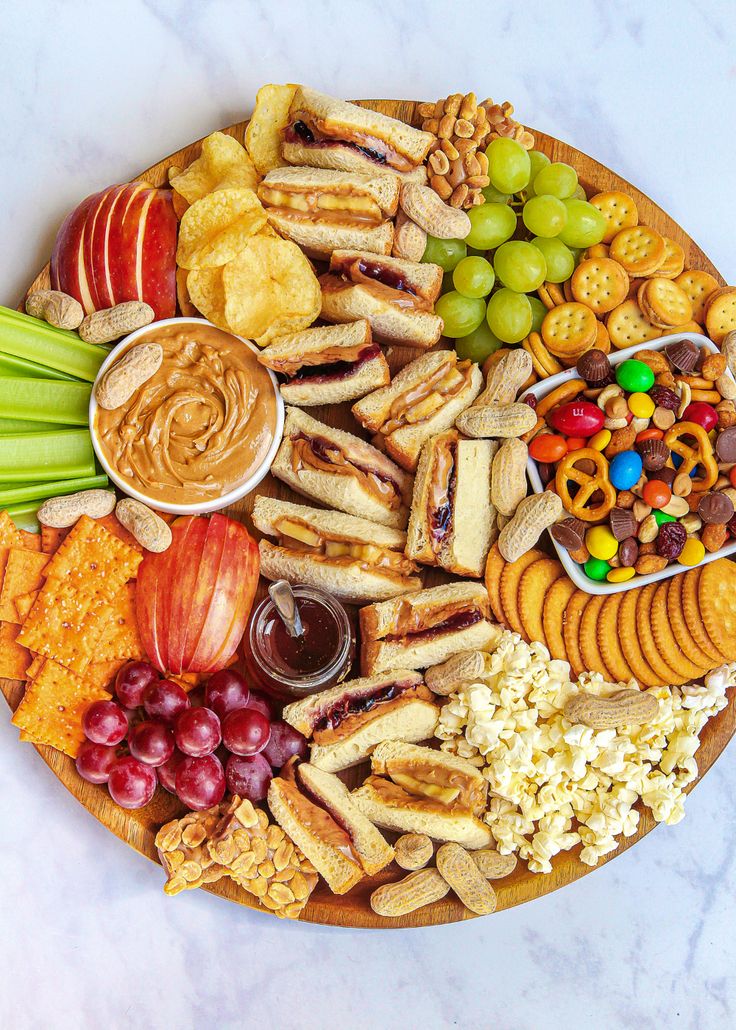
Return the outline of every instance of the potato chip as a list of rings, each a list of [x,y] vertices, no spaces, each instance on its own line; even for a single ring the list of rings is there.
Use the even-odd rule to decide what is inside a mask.
[[[225,292],[225,318],[233,332],[255,340],[261,347],[278,335],[307,328],[318,316],[321,306],[321,292],[319,283],[307,258],[294,242],[267,236],[258,236],[251,239],[246,249],[223,269],[223,281]]]
[[[102,688],[90,686],[84,679],[58,664],[47,660],[42,665],[35,679],[28,681],[25,694],[14,714],[11,722],[21,730],[22,739],[53,747],[74,758],[85,738],[82,723],[84,712],[93,701],[110,699],[110,693]]]
[[[257,233],[267,222],[266,214],[255,193],[247,189],[224,189],[213,192],[194,203],[183,215],[180,227],[176,259],[179,266],[189,269],[211,268],[223,265],[237,256],[247,243],[248,239]]]
[[[198,312],[191,300],[187,286],[188,270],[181,268],[177,268],[176,275],[176,282],[177,302],[179,310],[179,314],[184,317],[197,316]]]
[[[281,157],[282,133],[289,123],[289,110],[298,86],[294,84],[281,85],[267,84],[260,88],[257,94],[255,108],[246,132],[246,147],[258,171],[262,175],[287,163]]]
[[[42,586],[45,576],[44,571],[49,561],[49,556],[42,553],[10,547],[0,594],[0,619],[7,622],[16,623],[20,622],[15,605],[15,599],[19,596],[38,589]]]
[[[28,670],[33,660],[29,650],[15,641],[20,627],[4,621],[0,623],[0,677],[11,679],[24,679],[28,674]]]
[[[231,331],[225,317],[225,295],[223,281],[223,267],[206,268],[190,271],[187,276],[187,287],[190,298],[197,311],[215,325],[226,331]]]
[[[201,155],[184,170],[173,168],[169,169],[169,181],[172,188],[190,204],[217,190],[232,188],[243,188],[255,191],[259,178],[253,163],[246,149],[234,137],[218,131],[213,133],[201,142]]]

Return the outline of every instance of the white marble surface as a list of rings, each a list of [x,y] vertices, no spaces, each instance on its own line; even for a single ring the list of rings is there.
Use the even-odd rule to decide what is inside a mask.
[[[428,930],[367,932],[283,924],[196,892],[171,901],[161,894],[161,871],[126,847],[88,816],[4,719],[0,720],[0,885],[0,1025],[15,1028],[180,1027],[372,1028],[376,1027],[615,1028],[724,1028],[736,1024],[734,916],[736,828],[733,811],[736,747],[732,746],[690,799],[684,823],[656,831],[629,853],[558,894],[485,920]],[[3,68],[0,80],[3,203],[0,207],[0,286],[3,302],[14,304],[48,252],[61,217],[79,198],[111,182],[123,180],[192,139],[245,116],[262,81],[301,80],[343,96],[435,97],[460,88],[512,99],[521,118],[599,158],[639,185],[689,230],[731,283],[736,281],[732,215],[736,160],[736,14],[732,0],[576,4],[391,2],[117,1],[32,0],[2,6]]]

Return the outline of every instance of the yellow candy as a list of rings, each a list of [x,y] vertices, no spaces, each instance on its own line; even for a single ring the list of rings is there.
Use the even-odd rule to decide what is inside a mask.
[[[632,567],[619,567],[611,569],[608,573],[606,577],[609,582],[616,583],[620,583],[625,582],[630,579],[635,575],[635,569]]]
[[[705,548],[702,542],[695,538],[688,538],[678,559],[680,564],[688,566],[694,566],[700,563],[703,559],[705,555]]]
[[[607,561],[618,552],[618,542],[610,530],[604,526],[595,526],[588,530],[586,534],[585,543],[592,557]]]
[[[628,399],[628,406],[633,415],[638,418],[651,418],[655,410],[655,406],[654,402],[648,394],[637,392],[630,395]]]
[[[589,440],[589,446],[594,449],[602,452],[608,445],[611,439],[612,434],[610,430],[606,429],[602,429],[591,437]]]

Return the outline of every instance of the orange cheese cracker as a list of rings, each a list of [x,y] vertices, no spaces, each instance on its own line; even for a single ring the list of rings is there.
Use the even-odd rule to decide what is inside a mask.
[[[130,581],[119,590],[112,602],[112,617],[103,634],[95,657],[96,661],[108,661],[120,659],[138,659],[144,656],[143,648],[139,637],[135,604],[136,585]]]
[[[71,530],[71,527],[63,528],[55,528],[41,525],[41,550],[47,554],[54,554],[62,542]]]
[[[82,516],[62,543],[46,569],[48,579],[68,579],[81,588],[91,583],[98,586],[113,577],[116,585],[110,596],[125,582],[135,576],[142,557],[140,553],[123,542],[103,525],[101,520],[94,520],[86,516]]]
[[[28,682],[25,694],[14,714],[12,723],[22,731],[22,739],[51,746],[74,758],[84,740],[82,721],[85,710],[93,701],[107,699],[111,696],[106,690],[89,686],[83,679],[55,662],[47,660],[43,664],[34,679]]]
[[[19,623],[23,623],[31,609],[38,595],[38,589],[27,593],[16,596],[14,603],[16,612],[18,617],[15,621]]]
[[[8,622],[19,623],[20,619],[15,606],[15,599],[19,596],[37,590],[42,586],[45,568],[50,558],[41,552],[36,552],[17,547],[10,547],[8,553],[0,596],[0,619]]]
[[[19,626],[3,621],[0,625],[0,677],[11,679],[24,679],[28,674],[28,669],[34,659],[28,649],[17,643],[16,639],[19,631]]]

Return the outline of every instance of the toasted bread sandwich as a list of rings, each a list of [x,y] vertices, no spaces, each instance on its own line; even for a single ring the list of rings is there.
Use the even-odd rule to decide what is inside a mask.
[[[328,322],[341,323],[363,318],[369,320],[375,339],[425,350],[437,343],[443,331],[443,320],[433,312],[434,302],[439,295],[442,283],[442,269],[435,264],[421,263],[355,250],[334,250],[330,260],[330,271],[319,278],[322,291],[321,317]]]
[[[409,471],[416,469],[422,447],[433,436],[451,428],[457,416],[472,403],[482,387],[483,377],[479,366],[468,361],[458,361],[455,350],[443,350],[425,354],[406,365],[387,386],[367,395],[353,405],[351,410],[360,424],[374,435],[373,443],[392,457],[396,462]]]
[[[416,565],[403,554],[407,534],[340,512],[323,510],[265,497],[257,497],[252,514],[253,525],[262,533],[276,537],[276,544],[264,539],[260,541],[261,574],[271,580],[283,579],[323,589],[341,600],[357,603],[394,597],[400,594],[417,590],[421,585]]]
[[[353,248],[378,254],[391,254],[395,227],[391,219],[396,213],[399,194],[399,180],[392,174],[348,172],[317,168],[287,166],[270,171],[258,186],[258,195],[266,210],[270,224],[282,235],[294,241],[309,255],[324,259],[337,249]]]
[[[283,719],[311,740],[310,763],[329,772],[336,772],[350,767],[365,759],[376,745],[385,740],[421,741],[431,738],[438,723],[439,708],[419,673],[398,668],[374,677],[356,679],[291,703],[284,708]]]
[[[490,618],[490,603],[485,586],[470,582],[456,582],[426,589],[362,608],[360,612],[361,668],[363,675],[376,675],[384,670],[397,667],[423,669],[440,663],[459,651],[474,650],[491,650],[497,643],[501,630]]]
[[[411,477],[379,450],[352,434],[327,426],[297,408],[287,408],[282,442],[270,471],[297,492],[333,508],[397,529],[406,529],[412,486]]]
[[[426,171],[423,164],[434,138],[433,134],[413,128],[398,120],[348,102],[331,97],[301,85],[294,95],[289,113],[289,123],[283,135],[282,156],[290,164],[362,172],[387,171],[422,182],[426,180]]]
[[[377,826],[400,832],[424,833],[436,840],[457,842],[468,848],[475,849],[488,846],[493,838],[489,827],[478,818],[486,807],[487,783],[478,769],[463,758],[429,748],[401,742],[388,741],[377,745],[371,756],[372,775],[351,796],[356,806]]]
[[[456,575],[482,577],[495,530],[495,513],[491,501],[491,468],[493,456],[499,445],[493,440],[466,440],[454,429],[428,439],[422,450],[415,479],[412,504],[407,535],[406,556],[424,564],[437,565]]]
[[[352,801],[346,787],[337,777],[306,763],[300,763],[271,781],[267,802],[276,821],[312,863],[334,893],[341,894],[349,890],[366,875],[372,875],[384,868],[393,858],[393,849],[368,819]]]
[[[370,324],[364,319],[349,323],[316,327],[280,337],[257,354],[258,361],[284,379],[280,386],[280,392],[286,402],[304,407],[354,400],[391,382],[389,368],[380,345],[373,341]]]

